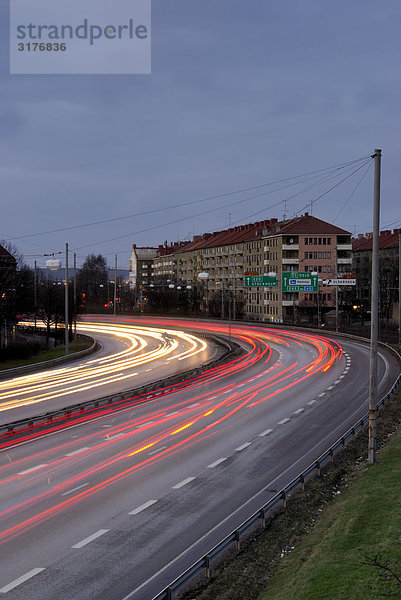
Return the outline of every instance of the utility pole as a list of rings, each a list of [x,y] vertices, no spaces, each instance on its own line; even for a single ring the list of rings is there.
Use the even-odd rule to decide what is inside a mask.
[[[36,331],[37,319],[37,262],[35,259],[34,264],[34,323],[35,329]]]
[[[233,277],[233,319],[235,322],[236,318],[236,254],[234,254],[234,258]]]
[[[370,356],[370,377],[369,410],[369,431],[368,454],[368,463],[373,464],[376,460],[376,440],[377,418],[377,387],[378,331],[378,307],[379,285],[379,240],[380,218],[380,186],[381,164],[381,149],[375,149],[375,153],[371,156],[374,158],[374,197],[373,220],[372,272],[371,311],[371,333]]]
[[[401,348],[401,233],[399,233],[399,292],[398,296],[399,312],[399,334],[398,343]]]
[[[114,287],[114,316],[116,316],[116,309],[117,291],[117,253],[115,256],[115,268]]]
[[[69,354],[69,322],[68,315],[69,311],[68,302],[68,293],[69,289],[68,284],[68,243],[66,243],[65,250],[65,355]]]
[[[73,258],[73,304],[74,326],[74,340],[76,341],[77,337],[76,328],[77,302],[76,293],[77,289],[76,280],[76,253],[74,253]]]

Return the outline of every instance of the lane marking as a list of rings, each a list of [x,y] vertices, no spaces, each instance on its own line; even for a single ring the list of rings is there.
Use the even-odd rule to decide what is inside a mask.
[[[286,423],[291,419],[287,418],[285,418],[283,419],[277,423],[281,425]]]
[[[89,483],[85,483],[63,493],[60,495],[64,496],[68,495],[80,489],[89,485]]]
[[[308,405],[313,405],[316,401],[316,399],[314,399],[307,402]]]
[[[157,500],[150,500],[128,513],[130,515],[134,515],[138,514],[144,510],[157,502]]]
[[[119,433],[111,436],[107,436],[108,441],[114,440],[115,439],[124,435],[127,435],[124,433]]]
[[[222,458],[218,459],[206,467],[209,468],[213,468],[225,461],[227,460],[227,457]]]
[[[340,374],[340,379],[344,378],[345,376],[343,373],[341,376]]]
[[[268,429],[266,430],[260,434],[259,433],[259,437],[263,437],[267,435],[273,431],[272,429]]]
[[[88,544],[92,541],[98,538],[103,535],[109,531],[108,529],[101,529],[99,530],[93,534],[82,540],[76,544],[72,546],[72,548],[79,549]]]
[[[339,379],[335,381],[334,384],[336,384],[340,383],[340,379]]]
[[[195,479],[195,477],[189,477],[185,479],[172,487],[172,489],[179,489],[184,486],[186,485]]]
[[[332,390],[334,386],[335,385],[332,385],[328,387],[327,390]]]
[[[73,456],[84,451],[89,449],[88,447],[85,447],[78,449],[69,453],[65,454],[65,457],[68,457]]]
[[[294,414],[297,415],[303,412],[304,410],[304,408],[299,408],[298,410],[294,411],[293,415]]]
[[[325,394],[325,392],[323,392],[319,394],[318,397],[323,397]]]
[[[211,397],[210,396],[209,400],[213,400],[219,397],[217,396],[219,395],[215,395]]]
[[[165,447],[161,447],[158,449],[148,453],[149,457],[150,456],[157,453],[162,451],[168,448],[166,447],[168,446],[163,446]]]
[[[24,475],[33,472],[42,468],[43,467],[47,466],[47,464],[41,464],[34,467],[32,467],[24,471],[16,473],[19,475]]]
[[[237,452],[241,451],[251,445],[251,442],[247,442],[245,443],[239,447],[237,448],[236,449]]]
[[[45,570],[44,568],[35,568],[18,578],[13,581],[0,589],[0,593],[4,594],[10,591],[23,583],[36,575],[41,572]]]
[[[148,425],[153,423],[153,421],[149,421],[149,422],[142,423],[141,425],[136,426],[136,428],[139,428],[144,427]]]

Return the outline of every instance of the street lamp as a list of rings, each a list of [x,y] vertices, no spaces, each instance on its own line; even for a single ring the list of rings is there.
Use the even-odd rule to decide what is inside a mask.
[[[320,326],[320,315],[319,296],[319,281],[322,281],[318,279],[317,282],[317,319],[318,329]],[[316,271],[312,271],[311,274],[313,276],[318,276],[318,272]]]
[[[208,289],[209,273],[207,272],[202,272],[198,273],[198,278],[199,280],[204,282],[204,285],[206,285],[206,311],[208,314],[209,310],[208,299],[208,295],[209,287]]]

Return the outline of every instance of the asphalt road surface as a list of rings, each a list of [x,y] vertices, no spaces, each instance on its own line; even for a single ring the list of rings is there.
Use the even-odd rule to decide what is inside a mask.
[[[369,359],[369,348],[359,342],[329,339],[304,333],[233,324],[230,333],[245,348],[245,354],[194,379],[189,386],[182,386],[139,405],[134,399],[120,410],[112,408],[89,417],[76,420],[31,440],[28,432],[22,440],[3,438],[0,459],[1,481],[0,592],[6,599],[149,600],[270,498],[317,457],[367,410]],[[384,394],[400,370],[392,355],[379,351],[379,394]],[[229,334],[226,324],[169,321],[167,327],[209,330],[217,334]],[[147,319],[147,326],[162,326],[158,319]]]

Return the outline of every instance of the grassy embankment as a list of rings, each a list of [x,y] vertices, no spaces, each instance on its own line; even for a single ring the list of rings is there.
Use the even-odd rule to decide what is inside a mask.
[[[56,359],[65,355],[65,351],[64,344],[55,348],[50,349],[28,358],[11,360],[0,362],[0,371],[7,369],[12,369],[14,368]],[[69,352],[74,353],[89,348],[92,344],[92,340],[83,338],[79,338],[75,341],[70,342],[69,347]]]

